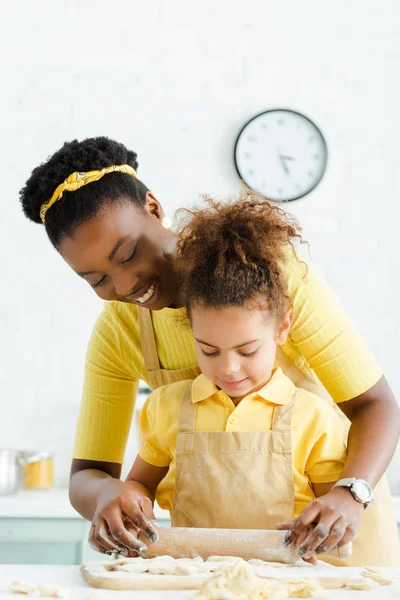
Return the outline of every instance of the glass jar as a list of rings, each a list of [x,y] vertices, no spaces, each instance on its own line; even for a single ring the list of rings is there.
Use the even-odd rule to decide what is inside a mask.
[[[54,482],[54,455],[47,452],[37,452],[26,457],[24,467],[24,487],[27,489],[48,489],[52,487]]]

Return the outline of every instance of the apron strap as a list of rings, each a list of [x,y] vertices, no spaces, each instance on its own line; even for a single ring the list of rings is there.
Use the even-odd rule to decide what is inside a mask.
[[[180,408],[179,416],[178,429],[178,433],[190,433],[194,432],[195,424],[196,409],[196,405],[192,401],[192,387],[193,381],[190,381],[186,387],[183,396]]]
[[[296,388],[290,400],[286,405],[280,406],[275,406],[273,415],[272,426],[272,451],[276,454],[284,454],[286,455],[291,454],[292,444],[292,437],[291,426],[293,411],[297,393]]]
[[[146,368],[149,378],[149,382],[152,389],[156,389],[164,384],[161,374],[160,367],[152,319],[150,310],[138,307],[138,319],[140,339],[145,368]]]
[[[293,411],[297,394],[297,390],[295,389],[288,403],[284,405],[276,405],[274,408],[272,423],[272,430],[283,431],[287,431],[291,432],[291,427]]]

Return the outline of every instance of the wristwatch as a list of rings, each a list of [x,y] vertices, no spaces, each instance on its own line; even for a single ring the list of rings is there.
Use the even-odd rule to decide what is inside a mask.
[[[366,508],[373,502],[374,498],[373,491],[369,483],[363,479],[351,478],[345,478],[340,480],[334,485],[332,489],[338,487],[343,487],[348,488],[354,499],[364,505],[364,508]]]

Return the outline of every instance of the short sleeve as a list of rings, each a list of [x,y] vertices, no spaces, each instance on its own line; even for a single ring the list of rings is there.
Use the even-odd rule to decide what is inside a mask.
[[[172,459],[160,442],[158,437],[156,424],[157,420],[157,408],[159,403],[160,391],[159,389],[152,393],[146,401],[141,411],[139,424],[140,432],[140,447],[139,454],[142,459],[153,466],[160,467],[168,467]]]
[[[130,429],[138,383],[138,379],[132,367],[132,362],[129,358],[133,352],[121,342],[119,332],[121,325],[111,306],[107,305],[97,320],[89,343],[86,357],[83,396],[77,424],[74,451],[74,457],[79,459],[123,463],[125,449]]]
[[[319,403],[318,416],[314,426],[316,427],[315,434],[315,438],[306,461],[306,465],[305,469],[309,479],[313,483],[324,483],[337,481],[341,475],[346,459],[346,447],[344,441],[344,434],[343,423],[332,407],[328,405],[326,401],[322,400]]]
[[[336,403],[349,400],[365,392],[378,382],[382,375],[382,371],[359,333],[348,317],[329,287],[310,264],[307,271],[304,262],[297,260],[291,253],[287,261],[282,267],[293,304],[293,322],[289,336],[290,341],[319,379]]]

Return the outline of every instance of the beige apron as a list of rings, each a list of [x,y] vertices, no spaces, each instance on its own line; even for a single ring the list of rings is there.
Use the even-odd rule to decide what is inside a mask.
[[[198,432],[194,430],[196,406],[192,401],[192,383],[190,382],[185,391],[180,410],[178,435],[176,445],[176,469],[174,503],[172,514],[172,525],[182,527],[259,529],[273,529],[276,523],[293,519],[294,487],[291,446],[291,425],[295,394],[286,406],[275,406],[271,430],[243,432],[239,431]]]
[[[175,485],[175,504],[172,523],[176,526],[185,522],[205,527],[249,528],[248,522],[253,519],[251,528],[274,528],[275,523],[281,520],[292,520],[294,499],[290,428],[291,414],[283,448],[278,452],[271,452],[271,439],[277,439],[280,434],[278,430],[259,432],[220,432],[193,432],[194,406],[192,414],[186,396],[186,410],[183,402],[180,417],[181,433],[178,437],[179,445],[180,464],[178,473],[178,444],[177,449],[177,473]],[[374,489],[375,501],[364,513],[362,525],[353,543],[353,554],[350,558],[342,560],[329,559],[328,562],[341,565],[400,566],[400,549],[393,503],[385,475]],[[221,499],[225,492],[228,498],[232,492],[232,483],[238,472],[245,474],[248,466],[258,468],[245,453],[233,452],[244,441],[246,433],[248,445],[255,438],[254,445],[248,446],[250,456],[259,452],[263,462],[268,458],[268,468],[262,474],[277,471],[284,461],[286,470],[290,461],[290,470],[286,471],[278,487],[274,478],[274,485],[282,494],[283,506],[269,507],[271,516],[277,514],[275,522],[269,521],[265,508],[265,491],[268,487],[268,480],[262,479],[264,502],[258,515],[256,510],[244,511],[246,487],[239,485],[240,501],[235,510],[232,502],[233,514],[229,516]],[[143,356],[152,389],[180,380],[196,378],[200,372],[198,367],[170,371],[160,368],[150,310],[138,308],[139,326]],[[288,358],[282,349],[278,348],[275,362],[297,387],[305,389],[327,400],[344,421],[347,435],[350,423],[319,381],[305,373]],[[195,473],[201,473],[201,484],[211,490],[210,499],[212,513],[208,510],[204,519],[205,525],[198,525],[203,505],[199,506],[195,516],[189,518],[195,505],[197,490],[190,487],[190,481],[196,482]],[[226,442],[229,446],[229,462],[236,456],[234,465],[230,462],[214,471],[207,465],[208,458],[206,448],[218,449],[222,461]],[[219,485],[216,497],[214,488],[215,481],[223,480],[226,492]],[[258,487],[252,478],[248,477],[247,486]],[[216,436],[213,440],[221,439],[215,448],[210,436]],[[266,447],[263,451],[260,443],[263,435]],[[284,421],[277,412],[278,424]],[[247,503],[252,507],[252,498],[248,497]],[[288,509],[289,494],[292,506]],[[210,523],[215,513],[214,525]],[[288,513],[289,517],[278,516]],[[203,453],[198,452],[200,448],[204,448]],[[183,492],[182,501],[178,496]],[[241,462],[247,466],[242,469]]]

